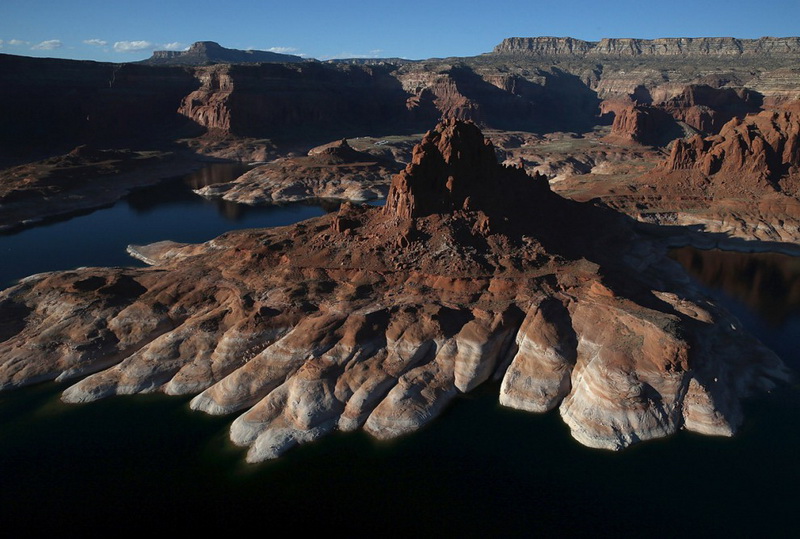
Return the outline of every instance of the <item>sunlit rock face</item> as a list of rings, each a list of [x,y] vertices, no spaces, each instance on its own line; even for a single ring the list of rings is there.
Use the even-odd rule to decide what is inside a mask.
[[[748,116],[743,119],[734,119],[724,125],[718,135],[705,138],[696,136],[687,141],[678,140],[673,147],[669,158],[662,167],[668,171],[692,169],[699,170],[706,176],[735,177],[748,187],[755,182],[761,182],[774,188],[780,179],[788,175],[797,176],[800,172],[800,102],[796,102],[781,110],[771,110]]]
[[[64,402],[88,402],[112,395],[153,392],[194,395],[192,409],[232,416],[231,440],[248,448],[248,461],[266,460],[335,430],[364,429],[377,438],[392,438],[415,430],[437,416],[454,398],[491,379],[500,381],[501,404],[540,413],[557,407],[577,440],[592,447],[619,449],[638,441],[665,436],[683,428],[711,434],[732,434],[741,420],[740,400],[789,377],[782,362],[692,289],[679,269],[660,249],[635,236],[622,217],[595,206],[568,201],[551,192],[544,178],[497,164],[492,147],[473,124],[447,120],[425,135],[407,168],[394,178],[385,208],[345,205],[336,213],[280,228],[231,232],[198,246],[164,242],[129,249],[154,267],[144,269],[90,268],[32,276],[0,294],[0,385],[10,388],[45,380],[76,380],[63,394]]]

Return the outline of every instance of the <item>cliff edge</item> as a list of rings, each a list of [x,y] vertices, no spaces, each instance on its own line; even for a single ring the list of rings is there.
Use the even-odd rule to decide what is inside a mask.
[[[763,56],[800,57],[800,37],[763,37],[756,39],[742,39],[726,37],[670,38],[647,39],[627,38],[604,38],[599,41],[585,41],[569,37],[514,37],[505,39],[493,49],[492,54],[514,54],[544,56],[554,56],[599,57],[608,56],[631,57],[722,57]]]

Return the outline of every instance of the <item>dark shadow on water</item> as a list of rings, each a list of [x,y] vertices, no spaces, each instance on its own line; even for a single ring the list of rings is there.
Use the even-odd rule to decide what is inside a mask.
[[[56,398],[63,385],[48,384],[3,395],[0,401],[0,459],[4,464],[4,487],[0,493],[0,511],[5,529],[63,533],[93,531],[123,525],[135,532],[151,531],[154,524],[191,533],[259,529],[267,516],[271,527],[286,526],[309,532],[385,533],[389,521],[393,532],[434,536],[487,536],[619,534],[648,530],[658,521],[658,535],[781,534],[792,519],[799,475],[795,460],[800,438],[796,425],[800,394],[795,388],[748,405],[746,425],[735,439],[713,438],[684,433],[615,453],[585,448],[574,441],[556,412],[538,415],[504,409],[497,404],[498,384],[489,384],[458,400],[430,427],[390,443],[378,443],[362,432],[335,434],[316,443],[300,447],[279,460],[256,465],[243,464],[244,451],[226,440],[230,417],[212,417],[188,410],[187,399],[160,395],[121,397],[86,405],[61,405]],[[40,518],[42,507],[47,507],[47,519]]]
[[[681,264],[692,277],[707,288],[707,292],[741,321],[747,330],[754,334],[765,344],[774,351],[793,369],[800,370],[800,288],[800,257],[786,255],[778,253],[745,253],[682,247],[671,250],[670,256]]]
[[[800,315],[800,258],[776,253],[739,253],[715,249],[703,250],[690,247],[683,247],[671,250],[670,256],[681,264],[694,277],[707,286],[720,291],[742,303],[775,327],[784,324],[789,317]]]

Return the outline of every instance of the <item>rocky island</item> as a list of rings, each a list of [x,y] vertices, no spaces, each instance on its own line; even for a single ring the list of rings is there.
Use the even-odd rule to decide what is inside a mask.
[[[452,399],[492,378],[501,380],[500,403],[539,413],[556,407],[578,441],[592,447],[619,449],[639,441],[665,436],[683,428],[700,433],[730,435],[742,421],[741,400],[789,378],[789,372],[778,358],[740,328],[735,320],[702,296],[671,261],[661,243],[638,235],[629,219],[602,206],[568,200],[552,192],[545,177],[497,163],[494,148],[473,123],[447,119],[425,135],[406,168],[394,177],[385,208],[344,204],[338,212],[286,227],[228,233],[202,245],[164,243],[129,248],[152,268],[89,268],[31,276],[0,294],[0,387],[7,389],[45,380],[76,380],[61,397],[67,402],[87,402],[114,395],[157,391],[193,395],[192,408],[214,414],[238,414],[231,427],[231,440],[249,448],[248,461],[274,458],[296,444],[314,440],[336,429],[347,431],[362,428],[378,438],[390,438],[415,430],[435,417]]]

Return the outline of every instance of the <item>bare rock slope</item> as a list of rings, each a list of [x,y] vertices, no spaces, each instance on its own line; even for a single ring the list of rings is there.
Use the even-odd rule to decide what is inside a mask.
[[[500,402],[523,410],[542,411],[557,408],[577,440],[592,447],[619,449],[637,441],[666,436],[682,428],[704,433],[730,435],[741,421],[740,400],[789,376],[778,358],[738,328],[738,323],[694,292],[682,273],[654,246],[635,239],[619,215],[554,195],[543,177],[497,164],[492,147],[473,124],[447,120],[425,135],[406,170],[395,176],[385,208],[343,206],[339,212],[282,228],[229,233],[202,245],[163,243],[130,249],[155,267],[143,269],[91,268],[32,276],[0,294],[0,386],[9,388],[44,380],[76,380],[62,395],[65,402],[87,402],[114,395],[157,391],[193,395],[192,408],[214,414],[237,414],[230,431],[233,442],[249,447],[248,461],[274,458],[296,444],[314,440],[335,429],[346,431],[362,428],[378,438],[391,438],[415,430],[432,419],[455,397],[494,377],[501,381]]]
[[[337,199],[357,202],[383,198],[387,195],[392,176],[401,168],[396,162],[353,149],[345,138],[340,141],[313,149],[305,157],[284,157],[256,167],[231,182],[207,186],[194,191],[203,196],[250,204],[264,204],[294,202],[318,199]]]
[[[650,163],[649,170],[634,174],[587,175],[568,179],[556,185],[559,191],[579,200],[598,198],[604,203],[641,221],[663,225],[680,225],[682,229],[673,228],[672,232],[703,246],[742,246],[743,240],[751,242],[750,249],[759,247],[752,241],[769,242],[770,249],[797,253],[800,242],[800,148],[800,105],[796,101],[728,121],[715,135],[703,136],[698,134],[686,139],[677,139],[664,157],[653,159],[653,155],[643,156],[642,164]],[[612,143],[616,134],[605,138]],[[700,230],[703,234],[695,235],[691,230]]]

